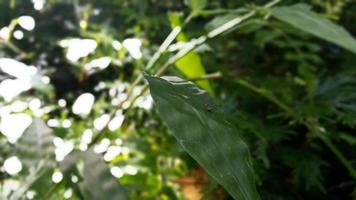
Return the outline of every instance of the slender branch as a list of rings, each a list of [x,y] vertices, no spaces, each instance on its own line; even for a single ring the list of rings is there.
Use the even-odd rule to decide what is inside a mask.
[[[283,102],[276,97],[273,93],[268,90],[261,88],[259,88],[257,87],[245,80],[237,78],[235,78],[234,81],[236,83],[247,88],[264,97],[275,104],[287,113],[288,115],[293,116],[294,114],[294,113],[293,109],[292,109]]]
[[[105,123],[105,126],[99,131],[91,142],[88,146],[89,148],[91,147],[98,142],[101,138],[103,134],[108,127],[110,122],[115,116],[117,111],[121,109],[123,105],[129,98],[129,94],[128,94],[125,99],[122,100],[110,114],[109,119],[107,123]],[[130,93],[132,93],[131,91]]]
[[[182,29],[182,28],[178,26],[174,28],[164,41],[159,48],[151,58],[145,68],[145,70],[150,70],[158,60],[161,56],[163,52],[165,52],[170,45],[175,39],[178,36]]]
[[[216,73],[207,74],[197,77],[189,79],[186,80],[190,81],[197,81],[202,80],[217,79],[222,78],[223,76],[221,72],[214,72]]]
[[[14,52],[19,54],[17,58],[19,59],[23,59],[26,58],[27,55],[26,52],[25,52],[12,43],[13,42],[8,41],[4,43],[4,45],[11,49]]]
[[[334,154],[347,169],[352,177],[356,179],[356,170],[352,167],[351,163],[347,160],[339,149],[332,143],[330,139],[326,137],[322,134],[318,134],[318,136],[321,140]]]
[[[253,17],[256,13],[254,10],[240,17],[235,18],[227,22],[221,26],[196,39],[193,40],[187,44],[185,48],[181,50],[172,57],[156,71],[155,76],[160,76],[165,73],[169,66],[175,63],[180,59],[196,48],[205,43],[208,39],[212,39],[224,33],[234,29],[240,24],[244,21]],[[132,99],[129,107],[133,105],[137,98],[144,93],[148,89],[147,85],[141,90],[139,94],[131,98],[133,94],[133,88],[137,86],[143,79],[142,73],[140,74],[131,85],[127,93],[127,97],[119,103],[111,114],[108,121],[105,125],[97,134],[89,145],[89,147],[93,146],[100,139],[107,128],[110,122],[115,116],[117,111],[121,109],[123,104],[128,100]],[[178,35],[182,29],[173,29],[171,33],[162,44],[161,47],[150,60],[145,68],[151,69],[158,60],[162,54],[162,50],[168,47]],[[281,1],[279,0],[275,0],[263,6],[265,8],[269,8]],[[185,21],[184,25],[189,22],[191,18],[190,17]]]
[[[203,16],[217,15],[221,14],[232,13],[239,14],[240,12],[240,14],[244,12],[246,12],[247,9],[243,8],[238,8],[240,9],[222,9],[208,10],[204,10],[199,12],[200,15]]]
[[[326,137],[324,133],[320,131],[320,130],[317,125],[312,125],[309,123],[305,123],[307,122],[303,123],[308,127],[310,131],[311,131],[327,146],[330,150],[339,160],[345,167],[349,172],[352,177],[356,179],[356,171],[353,167],[352,165],[342,153],[332,142],[328,137]]]

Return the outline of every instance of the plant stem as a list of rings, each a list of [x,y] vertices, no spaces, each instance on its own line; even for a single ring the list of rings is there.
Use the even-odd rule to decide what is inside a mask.
[[[311,131],[328,147],[339,160],[345,167],[349,172],[352,177],[356,179],[356,171],[353,167],[352,165],[342,153],[332,142],[329,138],[324,135],[321,131],[319,131],[317,127],[310,127],[310,126],[306,124]]]
[[[257,87],[245,80],[237,78],[236,77],[234,81],[238,84],[247,88],[264,97],[275,104],[287,113],[288,115],[293,116],[294,114],[294,113],[293,109],[292,109],[283,102],[276,97],[273,93],[268,90],[261,88],[259,88]]]
[[[202,80],[217,79],[222,78],[223,76],[221,72],[214,72],[216,73],[207,74],[197,77],[189,79],[187,80],[190,81],[197,81]]]
[[[337,147],[333,144],[331,140],[327,137],[319,130],[317,125],[308,123],[307,122],[303,122],[304,125],[318,138],[329,148],[345,167],[353,178],[356,178],[356,171],[351,164]],[[270,91],[260,88],[258,88],[244,80],[240,79],[235,79],[235,82],[251,90],[264,97],[270,101],[277,105],[283,110],[291,117],[295,117],[293,114],[293,110],[273,95]]]
[[[159,48],[151,58],[145,68],[145,70],[150,70],[155,64],[161,56],[163,52],[165,52],[169,46],[175,39],[178,36],[182,29],[182,28],[178,26],[174,28],[173,29],[171,32],[164,41]]]
[[[186,47],[178,52],[172,57],[167,61],[156,71],[155,76],[160,76],[165,73],[169,66],[173,64],[193,50],[203,44],[209,39],[212,39],[224,33],[234,29],[240,24],[244,21],[253,17],[257,13],[253,10],[248,13],[240,17],[237,17],[227,22],[221,26],[196,39],[192,39],[186,46]],[[127,93],[127,97],[119,103],[116,107],[112,112],[108,121],[105,125],[97,134],[89,145],[90,147],[97,143],[107,128],[110,122],[115,116],[117,111],[121,109],[123,104],[127,101],[131,99],[133,88],[137,86],[143,79],[143,77],[141,73],[134,81],[130,86]],[[174,40],[178,35],[183,28],[176,27],[179,29],[173,29],[169,35],[161,45],[158,50],[150,60],[144,69],[148,70],[154,67],[155,64],[161,56],[164,51],[163,50],[167,49]],[[138,95],[134,96],[131,101],[129,107],[133,105],[137,98],[141,95],[148,89],[147,84],[141,91]],[[279,0],[275,0],[263,6],[265,8],[269,8],[281,1]],[[191,17],[188,17],[184,24],[185,26],[191,19]]]

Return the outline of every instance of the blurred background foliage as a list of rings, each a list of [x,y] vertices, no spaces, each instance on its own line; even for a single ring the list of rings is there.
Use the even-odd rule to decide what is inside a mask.
[[[0,191],[3,199],[121,199],[115,187],[123,187],[129,199],[199,199],[203,196],[207,199],[232,199],[221,187],[216,185],[207,174],[176,142],[159,117],[153,105],[149,92],[144,92],[131,106],[128,101],[110,117],[111,112],[127,97],[129,90],[138,95],[146,83],[132,84],[174,27],[183,26],[182,32],[156,63],[155,67],[163,65],[172,54],[184,46],[185,42],[197,37],[218,26],[224,21],[268,2],[260,0],[249,1],[213,0],[208,1],[156,0],[4,0],[0,2],[0,107]],[[247,21],[237,29],[208,41],[171,66],[166,74],[193,79],[208,74],[217,74],[217,79],[196,81],[198,85],[209,92],[221,106],[223,111],[246,141],[250,149],[257,178],[257,187],[263,199],[356,199],[355,149],[356,137],[354,133],[356,125],[356,55],[339,47],[314,37],[273,18],[264,16],[263,9],[260,15]],[[306,1],[284,0],[280,5],[290,5],[301,2],[308,3],[320,15],[344,27],[352,35],[356,35],[356,2],[351,0],[312,0]],[[282,110],[275,98],[289,108]],[[86,150],[92,146],[95,153]],[[30,123],[34,124],[23,133]],[[45,123],[34,118],[44,119]]]

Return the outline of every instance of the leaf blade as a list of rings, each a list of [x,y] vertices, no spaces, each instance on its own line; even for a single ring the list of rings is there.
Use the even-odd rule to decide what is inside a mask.
[[[17,154],[27,169],[28,168],[35,167],[39,162],[41,160],[45,161],[49,164],[54,164],[54,148],[53,141],[54,135],[52,131],[46,124],[44,121],[38,118],[34,118],[32,123],[25,131],[22,137],[21,137],[16,145]]]
[[[347,31],[342,27],[334,23],[327,19],[322,17],[311,11],[311,7],[305,4],[297,4],[292,6],[277,7],[272,10],[272,15],[276,18],[297,28],[308,33],[332,43],[336,44],[356,54],[356,41],[354,37]]]
[[[48,180],[48,176],[45,176],[51,171],[55,164],[54,157],[54,148],[53,141],[54,135],[52,130],[48,127],[44,121],[38,118],[35,118],[29,127],[25,131],[23,135],[16,144],[17,155],[21,161],[23,165],[23,175],[25,175],[23,182],[17,191],[11,195],[10,200],[14,200],[21,199],[22,197],[29,188],[36,187],[36,192],[43,193],[45,188],[51,184]],[[38,187],[38,183],[42,183],[42,187]]]
[[[225,121],[223,116],[211,110],[206,105],[213,106],[213,101],[208,94],[191,83],[178,78],[171,78],[167,80],[150,76],[146,76],[150,86],[151,94],[155,102],[161,116],[168,126],[173,132],[174,136],[183,147],[206,171],[236,199],[249,199],[258,200],[260,198],[255,186],[253,168],[252,170],[251,160],[247,146],[238,135],[235,128]]]
[[[82,154],[84,162],[83,177],[84,181],[80,185],[80,187],[85,198],[85,199],[90,200],[104,199],[111,200],[124,200],[128,199],[126,192],[119,182],[111,174],[107,166],[104,161],[99,155],[95,153],[90,149]]]

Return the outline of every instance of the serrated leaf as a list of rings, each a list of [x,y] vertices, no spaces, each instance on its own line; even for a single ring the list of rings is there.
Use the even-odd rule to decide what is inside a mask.
[[[23,135],[16,144],[17,154],[25,168],[25,169],[29,170],[36,167],[40,162],[44,162],[48,165],[54,165],[54,149],[53,140],[54,136],[52,130],[48,127],[44,121],[38,118],[34,118],[32,123],[25,131]]]
[[[52,171],[55,164],[54,156],[53,133],[51,129],[46,125],[44,121],[38,118],[34,118],[32,123],[25,131],[23,135],[16,144],[17,155],[21,161],[23,166],[23,172],[20,172],[25,175],[23,182],[16,192],[11,195],[10,200],[14,200],[21,199],[26,191],[30,188],[37,189],[37,193],[43,192],[43,188],[47,187],[52,183],[48,181],[48,174]],[[38,183],[42,183],[41,187],[38,187]],[[42,184],[46,183],[46,185]]]
[[[342,27],[325,18],[320,16],[316,13],[312,12],[310,6],[305,4],[296,4],[296,5],[285,7],[277,7],[272,10],[272,15],[278,19],[308,33],[332,43],[334,43],[356,54],[356,41],[354,37],[346,30]]]
[[[108,167],[100,156],[92,151],[93,150],[89,150],[83,153],[84,166],[83,173],[83,182],[79,185],[86,200],[96,200],[100,199],[111,200],[124,200],[128,199],[127,195],[124,189],[120,184],[117,179],[112,176],[110,172]]]
[[[226,121],[224,116],[221,113],[217,112],[212,99],[206,92],[200,89],[191,82],[186,81],[176,77],[158,78],[146,75],[154,101],[161,116],[168,126],[177,140],[188,153],[220,184],[236,199],[253,200],[261,199],[256,189],[252,164],[248,148],[239,136],[236,129]]]
[[[281,156],[281,160],[289,167],[292,168],[293,178],[295,183],[303,186],[307,191],[314,187],[319,189],[325,192],[323,184],[323,180],[324,178],[322,172],[323,167],[327,166],[327,163],[322,160],[316,155],[311,152],[304,150],[298,150],[291,148],[285,148],[280,152]]]
[[[317,87],[316,94],[319,101],[323,102],[323,105],[327,105],[331,112],[332,112],[338,117],[334,119],[341,121],[344,124],[352,127],[356,126],[356,120],[355,122],[356,112],[356,95],[355,91],[356,87],[355,75],[352,73],[345,72],[347,73],[341,73],[335,76],[328,77],[323,80],[319,81]]]

